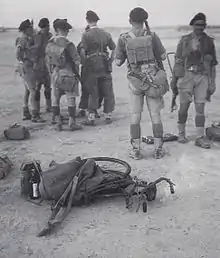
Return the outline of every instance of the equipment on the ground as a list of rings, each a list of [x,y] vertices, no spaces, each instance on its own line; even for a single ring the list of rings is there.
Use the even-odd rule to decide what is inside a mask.
[[[176,141],[178,140],[178,136],[173,134],[167,133],[168,134],[164,134],[163,138],[163,142],[167,142]],[[154,137],[150,136],[143,136],[142,138],[142,142],[144,142],[148,144],[154,144]]]
[[[206,128],[206,135],[208,139],[215,141],[220,141],[220,122],[216,122],[212,124],[211,127]]]
[[[10,173],[13,166],[12,162],[11,161],[8,157],[7,155],[1,155],[0,158],[0,180],[5,178]]]
[[[8,128],[9,129],[4,130],[4,135],[7,140],[22,140],[29,139],[30,137],[30,133],[26,127],[18,124],[16,123],[14,124]]]
[[[53,200],[52,213],[49,220],[43,230],[37,236],[45,236],[51,233],[55,227],[61,224],[70,211],[72,206],[76,206],[87,205],[99,198],[109,197],[124,196],[126,203],[126,208],[131,208],[134,203],[134,198],[138,198],[138,209],[142,206],[143,212],[147,212],[147,202],[153,201],[156,197],[158,183],[165,181],[169,184],[171,193],[172,195],[174,192],[174,184],[168,179],[163,177],[153,182],[149,183],[130,176],[131,168],[128,163],[119,159],[104,157],[97,157],[85,159],[78,157],[64,164],[57,164],[55,161],[51,162],[48,170],[43,172],[41,171],[40,163],[35,161],[23,164],[22,169],[23,173],[22,184],[22,192],[26,196],[28,196],[33,199],[34,195],[34,184],[37,184],[36,189],[39,189],[38,196],[43,200]],[[100,164],[104,162],[104,166]]]

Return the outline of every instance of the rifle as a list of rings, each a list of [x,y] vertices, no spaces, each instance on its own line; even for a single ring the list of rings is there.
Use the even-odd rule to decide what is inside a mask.
[[[168,52],[167,55],[168,64],[172,75],[171,84],[172,91],[175,87],[176,89],[176,86],[178,78],[174,76],[173,71],[171,64],[171,62],[169,56],[171,55],[175,55],[175,52]],[[177,108],[176,99],[178,94],[177,90],[175,93],[173,90],[173,94],[171,104],[171,112],[175,111]]]

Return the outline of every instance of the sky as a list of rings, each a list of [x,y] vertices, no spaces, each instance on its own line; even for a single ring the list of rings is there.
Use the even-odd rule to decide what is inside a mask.
[[[21,21],[28,18],[33,18],[36,24],[41,17],[48,17],[52,21],[57,18],[67,18],[73,27],[80,28],[86,26],[85,15],[87,10],[93,10],[99,15],[100,19],[99,25],[103,26],[129,26],[128,17],[130,10],[138,6],[143,8],[149,12],[149,24],[152,26],[164,26],[187,25],[192,17],[194,15],[198,12],[204,12],[207,16],[207,22],[211,25],[220,25],[220,0],[107,0],[33,0],[0,0],[0,26],[12,26],[18,27]]]

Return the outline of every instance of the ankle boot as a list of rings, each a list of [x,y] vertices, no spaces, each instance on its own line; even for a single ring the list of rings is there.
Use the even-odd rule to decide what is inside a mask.
[[[82,130],[82,126],[78,125],[76,122],[76,107],[68,107],[69,119],[69,128],[71,131]]]
[[[188,139],[186,137],[186,131],[185,129],[186,125],[184,124],[178,124],[179,135],[178,136],[178,142],[181,143],[187,143],[188,141]]]
[[[23,107],[23,120],[31,120],[31,115],[29,109],[29,107]]]
[[[154,156],[155,159],[160,159],[164,157],[163,143],[163,139],[161,138],[154,138],[154,145],[155,149]]]
[[[142,139],[131,139],[130,142],[132,146],[131,150],[129,152],[129,157],[132,158],[136,160],[140,160],[142,158],[140,150],[141,140]]]

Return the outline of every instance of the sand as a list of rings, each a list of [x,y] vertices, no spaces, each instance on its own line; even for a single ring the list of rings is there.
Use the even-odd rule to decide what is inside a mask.
[[[55,132],[50,124],[51,116],[44,113],[44,99],[42,91],[42,115],[47,118],[47,123],[43,125],[35,125],[21,120],[22,99],[24,90],[21,80],[15,76],[13,71],[15,62],[14,51],[14,34],[7,33],[0,35],[1,58],[0,63],[0,85],[1,89],[0,100],[0,128],[1,132],[14,122],[18,122],[30,127],[31,139],[26,141],[18,142],[7,141],[2,138],[0,142],[1,151],[6,152],[15,165],[11,174],[4,180],[0,180],[0,258],[23,258],[27,257],[40,258],[71,258],[91,257],[108,258],[140,258],[144,257],[157,258],[220,258],[220,221],[219,217],[220,207],[220,165],[219,161],[220,153],[220,144],[215,142],[210,150],[200,149],[194,145],[195,134],[194,121],[194,106],[191,107],[187,127],[187,131],[191,141],[186,145],[182,145],[175,142],[165,144],[166,156],[161,160],[153,160],[153,146],[142,144],[144,159],[140,161],[131,160],[128,156],[129,140],[129,125],[130,121],[129,100],[125,71],[125,67],[121,68],[113,67],[114,88],[116,97],[116,109],[113,116],[114,122],[110,125],[104,124],[103,113],[95,128],[86,128],[82,131],[74,132]],[[107,156],[119,158],[128,161],[132,168],[132,175],[151,182],[161,176],[166,176],[172,179],[176,185],[176,194],[171,196],[167,184],[161,184],[158,188],[158,194],[156,200],[148,205],[148,214],[127,210],[123,198],[102,200],[88,207],[73,208],[67,219],[63,223],[59,231],[49,237],[37,238],[37,234],[49,217],[50,213],[50,206],[44,202],[40,207],[24,201],[20,196],[20,164],[27,159],[39,159],[43,169],[47,169],[49,162],[53,159],[59,162],[64,162],[79,155],[83,158],[97,156]],[[171,91],[165,95],[165,108],[162,113],[165,133],[177,133],[176,123],[177,119],[177,112],[170,114]],[[220,92],[219,88],[206,108],[207,126],[216,120],[220,120],[220,108],[219,104]],[[146,106],[141,121],[143,136],[152,135],[151,124]],[[173,51],[178,38],[173,41],[164,39],[166,48]],[[62,113],[67,111],[66,103],[64,99]],[[219,67],[217,83],[219,84]]]

